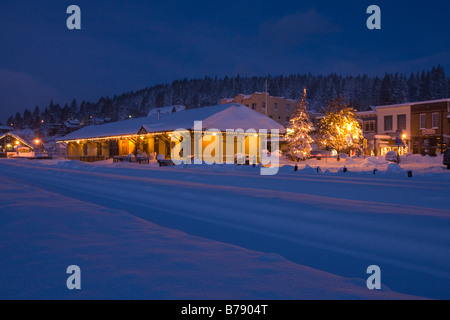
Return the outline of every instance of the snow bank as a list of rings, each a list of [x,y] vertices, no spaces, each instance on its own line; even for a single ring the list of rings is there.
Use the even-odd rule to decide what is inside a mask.
[[[364,164],[373,165],[377,166],[386,165],[389,163],[384,157],[379,156],[377,157],[367,157],[363,162]]]

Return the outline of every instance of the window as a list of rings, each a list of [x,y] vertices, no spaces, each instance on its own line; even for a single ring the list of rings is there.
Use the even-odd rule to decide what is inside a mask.
[[[83,143],[83,155],[86,156],[88,155],[88,146],[86,142],[84,145]]]
[[[102,156],[102,145],[101,143],[97,143],[97,156]]]
[[[365,121],[364,124],[364,132],[374,132],[375,128],[375,121]]]
[[[255,110],[256,110],[256,108],[257,104],[255,103],[252,104],[252,109]]]
[[[290,104],[286,104],[286,111],[290,111]]]
[[[265,110],[266,106],[265,102],[262,102],[262,109]]]
[[[425,114],[420,114],[419,123],[419,129],[426,129],[427,115]]]
[[[406,120],[406,115],[398,115],[397,118],[397,130],[406,130],[406,125],[407,127]]]
[[[286,116],[286,122],[289,122],[290,121],[290,117],[288,116]]]
[[[118,140],[110,140],[109,145],[109,156],[112,157],[118,155],[119,155],[119,145]]]
[[[280,121],[281,120],[281,116],[278,116],[278,120]]]
[[[278,103],[274,103],[274,110],[278,110]]]
[[[393,131],[393,117],[392,115],[390,116],[385,116],[384,119],[384,131]]]
[[[439,127],[439,113],[433,113],[432,116],[432,128],[434,129],[438,129]]]

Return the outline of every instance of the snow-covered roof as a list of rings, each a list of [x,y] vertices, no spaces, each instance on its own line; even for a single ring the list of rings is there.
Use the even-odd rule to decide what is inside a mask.
[[[436,103],[445,102],[449,103],[450,102],[450,98],[446,98],[444,99],[432,100],[424,101],[410,102],[398,104],[388,105],[377,106],[374,108],[379,109],[401,107],[406,107],[416,105],[425,104]]]
[[[0,126],[0,130],[10,130],[14,129],[14,128],[7,126]]]
[[[214,114],[203,121],[203,127],[207,129],[217,129],[221,131],[225,131],[228,129],[242,129],[245,131],[249,129],[254,129],[257,131],[261,129],[278,129],[281,133],[285,133],[285,128],[272,119],[241,104],[232,104],[224,110]]]
[[[194,121],[202,121],[202,129],[217,129],[224,132],[228,129],[242,129],[245,131],[249,129],[254,129],[257,131],[260,129],[278,129],[281,133],[285,133],[285,128],[273,120],[243,105],[234,103],[194,109],[184,112],[176,114],[170,114],[170,117],[161,115],[161,119],[147,123],[142,126],[147,132],[170,131],[178,129],[194,129]]]
[[[251,94],[239,94],[237,95],[233,98],[225,98],[221,100],[228,103],[230,103],[237,100],[247,100],[252,98],[253,96],[258,95],[264,95],[267,93],[263,92],[255,92]],[[289,99],[282,96],[271,96],[269,93],[268,97],[271,98],[276,98],[283,99],[291,102],[296,103],[300,100],[293,99]]]
[[[22,138],[10,132],[9,132],[0,136],[0,139],[5,138],[3,137],[9,136],[19,141],[24,145],[28,147],[33,150],[34,148],[31,144]]]
[[[158,110],[160,114],[176,112],[183,111],[186,109],[186,106],[182,105],[172,105],[174,106],[169,106],[156,108],[150,109],[149,113],[148,114],[149,118],[151,116],[156,116],[158,112]]]
[[[64,125],[69,128],[76,128],[80,126],[80,125],[79,121],[68,121],[64,122]]]
[[[75,131],[63,137],[60,141],[108,137],[109,136],[134,135],[138,133],[142,127],[148,132],[159,132],[172,131],[178,129],[193,129],[194,125],[194,121],[203,121],[202,127],[206,129],[217,129],[221,130],[232,129],[241,129],[246,130],[252,128],[258,131],[260,129],[278,129],[281,134],[285,132],[284,127],[268,117],[239,104],[222,104],[220,105],[198,108],[172,113],[165,113],[161,114],[159,119],[155,116],[131,119],[99,125],[85,127]]]

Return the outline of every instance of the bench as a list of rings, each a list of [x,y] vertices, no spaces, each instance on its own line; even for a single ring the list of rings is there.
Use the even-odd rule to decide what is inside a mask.
[[[137,157],[137,161],[139,164],[144,163],[150,164],[149,163],[150,158],[148,157]]]
[[[150,157],[136,157],[118,156],[113,156],[113,162],[120,162],[127,161],[131,163],[132,162],[136,162],[140,164],[143,163],[149,163]]]
[[[159,167],[164,166],[176,165],[171,161],[173,160],[167,159],[158,159],[157,161],[159,165]]]

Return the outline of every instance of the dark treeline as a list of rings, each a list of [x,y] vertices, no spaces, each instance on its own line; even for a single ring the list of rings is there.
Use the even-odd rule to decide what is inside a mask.
[[[447,98],[450,92],[450,80],[446,75],[443,67],[437,66],[428,71],[407,74],[397,73],[388,73],[381,77],[370,77],[366,75],[354,76],[343,76],[332,74],[326,76],[308,74],[245,77],[238,76],[221,78],[215,77],[206,77],[202,79],[186,79],[174,81],[170,84],[160,84],[137,91],[124,93],[113,97],[103,97],[94,103],[86,101],[79,102],[75,100],[62,106],[52,102],[44,108],[37,106],[30,110],[26,109],[22,114],[18,113],[8,119],[9,125],[13,124],[16,129],[28,128],[35,129],[42,128],[42,124],[59,123],[72,119],[77,119],[86,124],[89,118],[98,118],[114,121],[127,118],[145,116],[151,108],[179,104],[185,105],[189,108],[194,108],[217,104],[223,98],[231,98],[240,93],[248,94],[265,91],[265,80],[268,79],[268,90],[270,95],[296,99],[300,98],[305,86],[308,90],[308,99],[310,103],[310,109],[321,112],[328,102],[340,94],[357,110],[366,110],[371,106],[393,104],[407,102]]]

